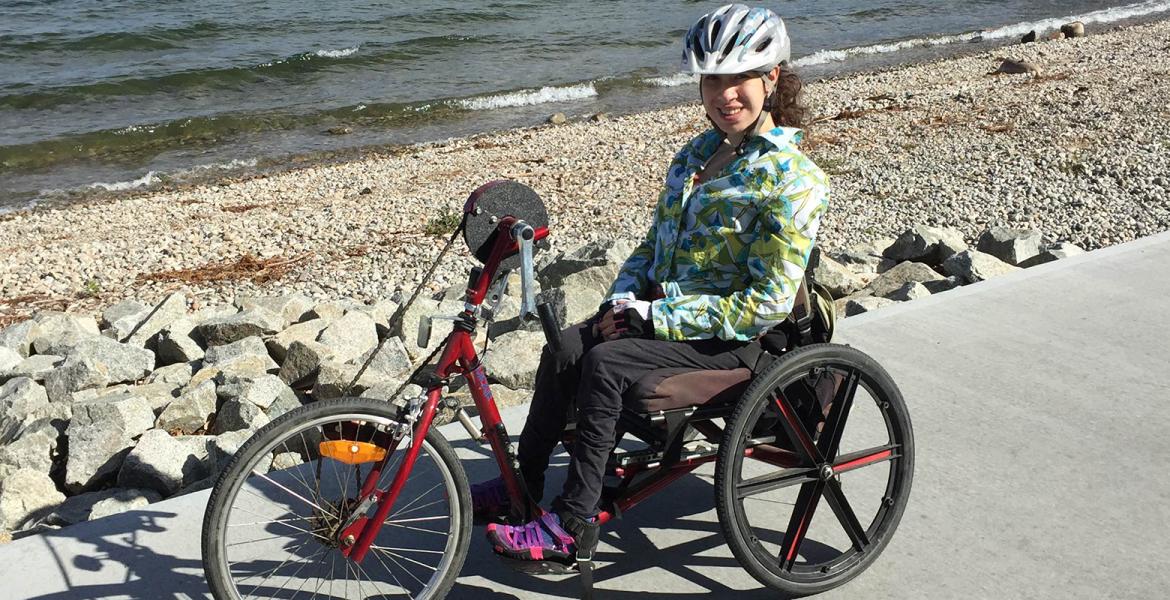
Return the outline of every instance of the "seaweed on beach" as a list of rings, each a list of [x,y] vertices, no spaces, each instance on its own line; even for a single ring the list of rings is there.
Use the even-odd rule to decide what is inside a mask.
[[[290,258],[278,257],[260,259],[250,255],[245,255],[236,260],[209,264],[194,268],[159,272],[139,275],[137,281],[178,281],[191,284],[224,281],[250,280],[254,283],[268,283],[282,278],[296,265],[310,258],[314,253],[305,253]]]

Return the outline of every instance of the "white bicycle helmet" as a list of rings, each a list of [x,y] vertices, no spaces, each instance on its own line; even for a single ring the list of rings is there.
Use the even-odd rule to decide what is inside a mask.
[[[718,75],[751,72],[769,71],[777,65],[790,59],[791,45],[783,20],[771,10],[764,8],[751,8],[739,3],[725,5],[701,17],[686,34],[682,65],[683,72],[701,75],[710,74]]]

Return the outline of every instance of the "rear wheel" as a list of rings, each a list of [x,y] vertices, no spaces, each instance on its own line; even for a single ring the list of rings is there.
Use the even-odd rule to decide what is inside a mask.
[[[751,384],[730,417],[718,457],[715,476],[717,513],[729,546],[743,567],[763,584],[791,596],[814,594],[839,586],[864,571],[888,544],[906,507],[913,474],[914,445],[910,419],[899,390],[884,369],[864,353],[843,345],[821,344],[793,350],[775,362]]]
[[[471,525],[469,486],[453,449],[436,429],[426,435],[409,476],[364,559],[360,563],[345,556],[342,531],[356,519],[373,517],[377,504],[359,505],[363,484],[376,484],[381,491],[389,488],[412,441],[406,436],[395,446],[392,433],[399,425],[397,408],[383,401],[347,398],[312,403],[284,415],[260,430],[239,451],[219,479],[210,497],[203,527],[203,564],[210,588],[217,599],[312,597],[345,598],[442,598],[452,586],[467,554]],[[351,449],[356,459],[338,451]]]

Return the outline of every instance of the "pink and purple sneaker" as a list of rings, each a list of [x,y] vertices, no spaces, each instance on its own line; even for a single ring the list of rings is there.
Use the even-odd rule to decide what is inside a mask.
[[[537,519],[521,525],[488,524],[486,534],[496,553],[506,558],[523,561],[552,561],[560,563],[573,563],[577,550],[573,535],[565,529],[559,516],[553,513],[543,511]]]

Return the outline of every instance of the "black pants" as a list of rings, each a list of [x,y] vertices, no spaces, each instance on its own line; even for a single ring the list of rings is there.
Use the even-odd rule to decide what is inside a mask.
[[[562,331],[562,351],[555,353],[545,346],[536,377],[534,395],[528,416],[520,438],[518,457],[525,480],[538,501],[543,490],[544,477],[553,449],[560,442],[569,412],[575,401],[577,412],[576,440],[565,486],[553,506],[580,518],[591,518],[597,514],[606,462],[615,445],[615,429],[622,409],[624,392],[648,372],[661,368],[730,369],[745,366],[737,351],[746,344],[715,339],[679,342],[630,338],[606,341],[593,336],[591,319]]]

